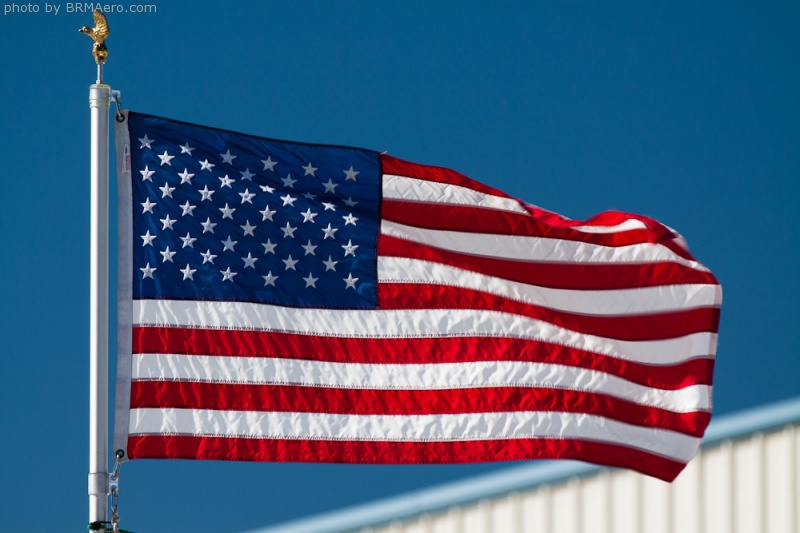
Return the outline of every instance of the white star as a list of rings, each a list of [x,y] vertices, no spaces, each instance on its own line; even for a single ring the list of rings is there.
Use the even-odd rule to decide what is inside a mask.
[[[329,179],[326,183],[322,183],[325,188],[325,193],[329,192],[334,193],[335,189],[338,185],[332,181],[333,180],[329,178]]]
[[[356,181],[356,176],[361,172],[359,171],[355,171],[352,165],[351,165],[349,169],[350,170],[345,170],[343,171],[346,176],[346,181],[349,180]]]
[[[345,289],[351,288],[356,289],[355,285],[356,281],[360,278],[354,278],[351,273],[350,273],[347,278],[342,278],[346,285]]]
[[[273,276],[270,269],[267,275],[261,276],[264,278],[265,282],[264,286],[271,285],[271,286],[275,286],[275,280],[277,280],[279,276]]]
[[[191,152],[196,149],[195,148],[190,146],[188,142],[184,145],[180,145],[181,150],[181,154],[187,153],[191,156]]]
[[[149,229],[145,235],[143,235],[139,237],[143,239],[143,247],[146,246],[152,246],[152,242],[156,237],[156,235],[150,235]]]
[[[224,208],[219,208],[219,209],[222,213],[222,219],[228,218],[233,219],[232,215],[236,208],[230,208],[227,203],[226,203]]]
[[[196,175],[188,172],[188,169],[185,169],[183,172],[178,174],[182,179],[181,184],[187,183],[187,182],[191,184],[191,179]]]
[[[317,214],[319,213],[312,213],[310,207],[306,212],[300,213],[302,214],[304,218],[303,223],[310,222],[314,223],[314,218],[319,215]]]
[[[229,149],[228,149],[225,154],[220,153],[219,155],[223,158],[223,163],[233,164],[233,158],[234,160],[237,156],[231,154]]]
[[[205,264],[208,262],[213,264],[214,259],[218,256],[211,253],[209,248],[206,253],[200,253],[203,258],[203,264]]]
[[[353,245],[351,241],[352,240],[348,240],[348,244],[346,245],[342,245],[342,247],[345,251],[345,258],[349,255],[351,255],[355,256],[355,250],[360,246],[358,245]]]
[[[248,219],[247,221],[246,219],[246,223],[247,224],[239,226],[243,229],[243,234],[244,236],[251,235],[249,236],[254,236],[253,230],[257,227],[255,226],[251,226]]]
[[[335,271],[335,267],[338,262],[339,261],[333,261],[331,256],[330,255],[327,261],[323,261],[323,263],[326,267],[326,271],[332,270]]]
[[[256,194],[254,193],[249,193],[249,189],[244,189],[246,190],[242,193],[238,193],[242,199],[241,204],[248,203],[252,204],[252,198],[256,196]]]
[[[160,166],[166,165],[171,166],[171,161],[176,156],[173,156],[169,155],[167,151],[165,150],[164,154],[158,155],[158,156],[161,160]]]
[[[155,205],[158,205],[154,202],[150,202],[149,197],[148,197],[146,201],[147,202],[141,203],[139,204],[143,206],[143,214],[147,212],[148,212],[152,213],[153,211],[152,210]]]
[[[329,210],[335,211],[335,205],[331,203],[327,202],[323,202],[322,204],[325,208],[326,211]]]
[[[268,239],[266,243],[261,243],[264,248],[264,255],[272,253],[272,254],[276,253],[274,251],[277,244],[271,243],[271,239]]]
[[[172,220],[168,214],[165,219],[160,219],[160,223],[161,221],[163,225],[162,227],[162,231],[168,229],[173,229],[172,227],[176,221],[177,220]]]
[[[192,238],[189,232],[186,233],[188,234],[184,237],[180,237],[183,242],[182,248],[184,248],[188,247],[193,248],[193,243],[197,240],[196,238]]]
[[[335,239],[335,234],[338,230],[338,228],[333,228],[329,222],[328,227],[321,230],[324,232],[324,239],[331,238]]]
[[[290,254],[287,259],[281,261],[285,263],[285,270],[287,270],[291,269],[296,271],[295,265],[297,264],[298,260],[294,260]]]
[[[270,194],[274,192],[275,189],[274,188],[267,185],[260,185],[262,186],[258,186],[262,189],[263,192],[270,193]]]
[[[262,212],[263,218],[262,216],[262,221],[269,220],[273,221],[272,215],[276,213],[276,211],[274,210],[270,210],[268,205],[267,205],[264,210],[260,211],[261,214]]]
[[[193,210],[197,207],[193,205],[190,205],[189,201],[187,200],[185,204],[180,206],[182,209],[182,216],[186,216],[188,214],[189,216],[193,216]]]
[[[274,168],[277,163],[277,162],[271,160],[271,156],[268,156],[267,160],[261,160],[264,165],[263,171],[264,170],[274,171]]]
[[[217,224],[210,221],[210,216],[209,218],[208,216],[206,221],[201,223],[203,227],[203,233],[209,232],[213,234],[214,232],[214,228]]]
[[[175,189],[175,187],[169,187],[169,183],[165,183],[165,185],[159,188],[162,192],[162,198],[168,197],[172,198],[172,193]]]
[[[223,176],[225,177],[219,178],[221,182],[221,187],[227,187],[231,188],[231,183],[235,182],[237,180],[228,177],[228,175]]]
[[[341,217],[345,220],[345,225],[347,225],[351,224],[355,226],[358,219],[358,218],[353,216],[351,212],[346,216]]]
[[[290,237],[294,238],[294,232],[295,232],[297,228],[295,227],[290,226],[289,222],[287,222],[285,227],[280,229],[284,232],[284,238]]]
[[[307,245],[302,245],[302,247],[305,251],[305,255],[315,255],[315,249],[319,246],[311,244],[313,243],[309,239]]]
[[[238,274],[237,273],[231,271],[230,267],[228,267],[225,271],[221,271],[219,272],[223,275],[222,281],[228,280],[233,281],[233,277]]]
[[[285,206],[289,205],[293,206],[293,204],[297,199],[288,194],[284,196],[279,197],[283,200],[283,206]]]
[[[206,159],[206,160],[200,162],[201,166],[201,171],[206,170],[211,171],[212,168],[216,166],[215,164],[211,163]]]
[[[149,139],[147,135],[147,134],[142,138],[137,139],[141,142],[140,150],[146,148],[151,149],[151,145],[154,141],[153,139]]]
[[[288,174],[285,178],[281,178],[282,183],[283,181],[284,187],[294,188],[293,187],[294,183],[298,182],[297,181],[297,180],[292,178],[290,174]]]
[[[149,166],[146,166],[144,170],[139,172],[142,174],[142,181],[151,181],[152,183],[152,176],[155,172],[156,171],[151,171],[149,170]]]
[[[202,196],[201,201],[208,200],[213,202],[210,197],[217,191],[213,190],[209,190],[207,185],[205,185],[203,190],[199,190],[199,191]]]
[[[317,168],[312,166],[311,162],[309,162],[306,166],[300,167],[305,170],[305,174],[303,175],[310,175],[315,176],[315,172],[319,169]]]
[[[151,268],[148,261],[145,268],[140,268],[140,269],[143,273],[143,279],[148,278],[154,279],[153,277],[153,273],[158,269],[156,268]]]
[[[351,199],[353,198],[349,197],[348,198],[344,200],[345,205],[346,205],[349,207],[355,207],[355,206],[358,202]]]
[[[309,192],[307,192],[302,195],[302,196],[307,199],[310,200],[314,200],[316,197],[317,196]]]
[[[311,287],[316,288],[315,282],[320,278],[314,278],[312,274],[313,273],[309,273],[308,277],[304,278],[302,278],[306,283],[305,289]]]
[[[221,242],[224,246],[223,252],[229,250],[234,251],[234,247],[238,242],[239,241],[234,241],[232,240],[230,234],[227,239],[227,240]]]
[[[251,253],[248,252],[248,253],[247,257],[241,257],[245,264],[245,268],[255,268],[254,264],[259,259],[257,258],[252,257]]]
[[[245,171],[240,171],[241,176],[242,174],[242,179],[245,180],[252,181],[252,177],[256,175],[252,173],[251,173],[247,167]]]
[[[183,280],[193,280],[193,275],[196,271],[196,269],[191,269],[189,264],[187,263],[185,269],[180,269],[179,271],[183,273]]]
[[[169,261],[169,262],[173,262],[173,256],[178,252],[172,251],[170,249],[168,245],[165,250],[160,252],[159,252],[162,256],[162,263]]]

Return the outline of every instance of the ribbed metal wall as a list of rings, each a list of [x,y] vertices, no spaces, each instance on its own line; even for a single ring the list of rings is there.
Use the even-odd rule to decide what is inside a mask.
[[[670,484],[627,471],[602,471],[590,477],[572,479],[557,485],[541,485],[527,492],[515,493],[465,506],[457,506],[437,515],[425,515],[379,528],[363,528],[362,533],[674,533],[800,533],[800,424],[793,424],[771,432],[753,434],[741,439],[724,441],[701,451],[674,483]]]

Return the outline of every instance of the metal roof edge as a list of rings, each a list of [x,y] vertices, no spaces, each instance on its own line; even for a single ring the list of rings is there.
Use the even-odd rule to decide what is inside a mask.
[[[713,446],[724,440],[733,439],[761,431],[766,431],[792,423],[800,421],[800,396],[726,415],[712,421],[705,434],[703,441],[703,448]]]
[[[525,490],[547,484],[557,484],[577,476],[584,477],[600,471],[605,467],[574,461],[559,461],[528,462],[502,470],[403,494],[265,528],[250,531],[250,533],[331,533],[354,530],[362,527],[387,525],[393,521],[429,513],[442,512],[455,505],[465,505],[511,492]],[[726,415],[712,421],[707,430],[703,442],[703,448],[711,447],[725,440],[738,438],[749,434],[772,429],[800,421],[800,396],[794,398]]]

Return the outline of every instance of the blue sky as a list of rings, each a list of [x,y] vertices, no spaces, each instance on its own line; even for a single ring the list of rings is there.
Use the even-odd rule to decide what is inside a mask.
[[[689,2],[432,2],[410,1],[199,2],[155,0],[156,13],[112,13],[106,81],[122,93],[124,106],[140,112],[275,138],[372,148],[412,161],[451,167],[527,201],[576,219],[604,210],[619,209],[655,217],[685,235],[695,256],[713,270],[723,285],[724,298],[715,382],[716,415],[799,395],[800,359],[792,340],[800,317],[798,271],[800,190],[800,7],[797,3]],[[0,199],[3,372],[0,452],[0,530],[13,532],[44,524],[59,531],[83,530],[87,521],[86,475],[88,471],[89,112],[87,87],[95,80],[90,40],[76,31],[93,20],[89,13],[67,12],[71,4],[55,2],[57,15],[38,2],[39,13],[10,12],[0,19],[0,159],[5,187]],[[504,464],[449,466],[361,466],[160,461],[134,461],[122,468],[120,502],[124,528],[139,531],[242,531],[508,466]]]

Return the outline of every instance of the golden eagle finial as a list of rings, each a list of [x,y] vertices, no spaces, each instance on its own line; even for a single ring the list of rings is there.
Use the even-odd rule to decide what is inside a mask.
[[[105,39],[109,36],[109,28],[106,18],[99,9],[94,11],[94,16],[95,28],[85,26],[79,29],[79,32],[87,34],[93,39],[94,43],[92,51],[97,64],[105,64],[108,53],[105,43]]]

